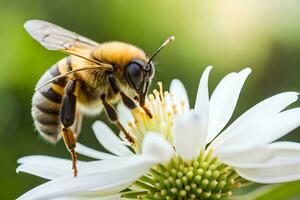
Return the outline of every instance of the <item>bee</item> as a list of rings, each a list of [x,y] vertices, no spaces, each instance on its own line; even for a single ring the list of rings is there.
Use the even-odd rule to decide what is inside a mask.
[[[120,122],[116,110],[112,105],[122,100],[125,106],[132,110],[140,106],[151,119],[151,113],[147,108],[145,104],[145,98],[152,79],[155,72],[155,68],[152,60],[159,53],[161,49],[175,39],[171,36],[148,58],[143,50],[131,44],[116,41],[110,42],[98,43],[68,30],[48,22],[39,20],[29,20],[23,25],[27,32],[37,41],[48,50],[58,50],[69,55],[62,59],[55,64],[44,73],[38,82],[32,100],[32,115],[36,129],[46,140],[55,143],[62,137],[67,148],[70,152],[72,160],[72,166],[74,177],[77,176],[77,158],[75,150],[76,145],[76,141],[80,132],[83,115],[92,115],[100,113],[103,107],[110,122],[114,124],[122,131],[129,142],[134,143],[133,139]]]

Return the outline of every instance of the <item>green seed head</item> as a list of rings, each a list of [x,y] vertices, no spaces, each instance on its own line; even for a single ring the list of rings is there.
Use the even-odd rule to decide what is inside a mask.
[[[177,156],[173,157],[169,163],[165,165],[158,165],[152,168],[149,173],[145,175],[133,184],[136,186],[137,190],[129,192],[123,194],[124,197],[133,197],[132,194],[134,194],[136,199],[146,200],[151,199],[171,200],[182,199],[201,199],[215,200],[224,198],[229,196],[232,194],[232,190],[240,187],[243,180],[238,175],[233,169],[221,163],[215,158],[211,158],[211,151],[206,154],[202,151],[197,159],[188,162]]]

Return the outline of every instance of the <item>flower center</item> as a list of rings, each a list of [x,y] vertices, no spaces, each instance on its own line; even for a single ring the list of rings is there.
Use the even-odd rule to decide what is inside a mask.
[[[141,108],[138,108],[132,111],[132,115],[135,121],[128,123],[130,133],[136,138],[135,142],[135,146],[134,148],[136,153],[140,153],[141,144],[146,133],[151,132],[156,132],[162,134],[165,138],[171,142],[172,138],[171,132],[171,128],[173,124],[173,119],[175,115],[182,111],[185,103],[180,101],[180,107],[175,103],[176,101],[174,95],[166,91],[163,91],[163,87],[161,82],[158,82],[159,90],[154,89],[153,94],[149,94],[146,100],[146,105],[151,112],[153,116],[152,118],[149,118]]]
[[[231,168],[219,162],[217,158],[212,158],[211,151],[206,154],[202,150],[197,159],[188,162],[184,161],[178,156],[173,157],[169,163],[165,165],[160,164],[152,168],[148,174],[144,176],[134,183],[135,189],[134,191],[128,192],[123,194],[124,197],[128,197],[128,195],[135,195],[135,198],[140,199],[164,199],[168,200],[179,199],[220,199],[231,196],[233,188],[234,189],[240,188],[242,183],[244,180]]]

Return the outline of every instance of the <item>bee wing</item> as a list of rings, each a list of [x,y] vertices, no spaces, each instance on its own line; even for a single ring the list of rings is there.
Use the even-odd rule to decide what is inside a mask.
[[[39,20],[28,20],[24,25],[25,30],[36,40],[44,47],[49,50],[59,50],[65,52],[69,54],[73,54],[87,59],[96,62],[93,58],[91,58],[90,54],[93,49],[99,45],[99,43],[84,37],[74,32],[65,29],[61,27],[51,23],[45,21]]]

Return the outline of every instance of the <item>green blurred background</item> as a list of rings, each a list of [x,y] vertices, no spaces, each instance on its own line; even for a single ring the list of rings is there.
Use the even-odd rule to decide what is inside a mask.
[[[173,78],[178,78],[182,80],[188,89],[192,104],[194,101],[199,77],[204,68],[208,65],[214,66],[210,80],[210,88],[214,88],[222,76],[231,71],[238,71],[245,67],[250,67],[254,70],[246,83],[242,92],[234,118],[259,101],[276,93],[289,90],[299,91],[300,87],[299,75],[300,71],[300,1],[295,0],[277,1],[237,1],[233,0],[223,1],[161,0],[66,0],[62,1],[30,0],[25,1],[7,0],[0,0],[0,133],[0,199],[14,199],[26,191],[45,181],[27,174],[16,174],[17,159],[23,156],[35,154],[50,155],[69,158],[69,155],[61,141],[55,147],[42,140],[34,130],[33,124],[30,112],[31,106],[31,98],[34,92],[34,86],[44,71],[64,55],[60,53],[46,50],[31,38],[23,29],[24,22],[29,19],[43,19],[60,25],[97,41],[119,40],[135,44],[150,54],[158,47],[165,38],[171,35],[177,36],[175,42],[163,51],[157,59],[157,71],[155,79],[162,80],[167,87]],[[277,190],[273,191],[258,199],[300,199],[300,183],[295,182],[282,186],[276,186]],[[98,118],[85,118],[83,132],[79,140],[83,144],[100,149],[90,127],[95,119],[106,120],[102,113]],[[300,128],[283,139],[300,141]],[[153,89],[157,84],[152,84]]]

